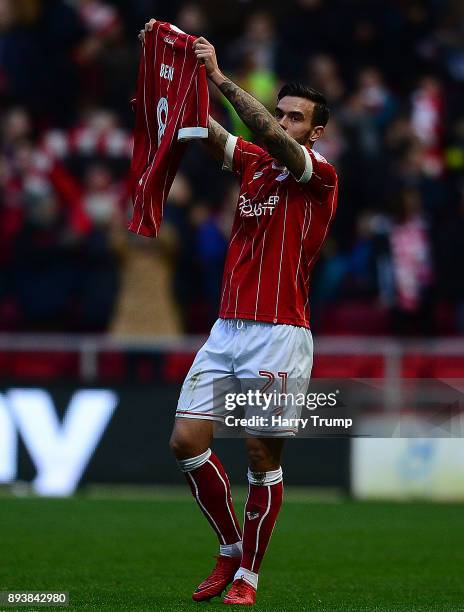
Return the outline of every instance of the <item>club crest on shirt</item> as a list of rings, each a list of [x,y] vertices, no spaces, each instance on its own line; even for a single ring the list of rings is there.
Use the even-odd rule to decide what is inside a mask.
[[[253,202],[248,198],[240,194],[239,199],[238,207],[240,211],[240,216],[245,217],[251,217],[268,216],[272,215],[279,201],[280,196],[272,195],[264,202]]]

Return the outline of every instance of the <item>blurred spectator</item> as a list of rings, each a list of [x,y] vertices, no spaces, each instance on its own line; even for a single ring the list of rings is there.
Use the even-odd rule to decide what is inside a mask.
[[[385,128],[394,116],[396,108],[396,104],[393,96],[386,86],[382,76],[378,69],[370,67],[362,70],[359,74],[358,78],[360,102],[365,112],[372,117],[375,126],[381,134]]]
[[[99,38],[99,45],[103,44],[105,39],[116,36],[120,29],[119,17],[116,9],[110,5],[98,0],[78,0],[76,4],[80,15],[89,32]]]
[[[430,306],[432,282],[433,278],[431,255],[431,244],[421,206],[420,193],[412,188],[401,191],[395,222],[390,235],[390,241],[396,294],[395,305],[393,311],[395,329],[400,333],[408,335],[422,334],[427,335],[433,331],[433,327],[430,314]]]
[[[172,185],[165,210],[165,215],[159,236],[160,245],[168,255],[173,269],[172,286],[172,291],[179,310],[179,316],[183,331],[192,331],[195,325],[195,306],[198,302],[200,290],[197,256],[193,226],[192,227],[190,212],[192,204],[192,193],[190,184],[182,173],[178,172]]]
[[[206,320],[207,325],[211,326],[217,317],[217,312],[221,297],[222,275],[227,251],[228,241],[232,225],[238,194],[237,186],[233,185],[226,190],[221,211],[217,213],[210,212],[205,206],[192,211],[192,220],[196,228],[196,239],[199,256],[199,263],[200,281],[205,302]]]
[[[198,4],[187,2],[181,6],[180,10],[177,16],[176,23],[177,27],[190,34],[207,38],[209,34],[209,28],[206,14]]]
[[[325,54],[318,54],[314,56],[310,56],[308,63],[308,79],[314,88],[323,91],[332,112],[337,110],[339,105],[346,93],[344,84],[340,76],[338,67],[333,57]]]
[[[27,213],[26,205],[30,200],[34,201],[35,194],[53,194],[53,198],[57,200],[72,229],[78,234],[84,234],[90,230],[90,222],[82,206],[81,190],[79,185],[60,163],[40,150],[29,139],[23,138],[10,143],[3,158],[2,195],[2,209],[0,209],[0,216],[4,217],[5,224],[2,224],[2,232],[9,228],[11,234],[6,233],[3,237],[8,245]]]
[[[348,145],[342,132],[339,124],[336,118],[332,118],[332,120],[327,124],[323,139],[320,140],[315,147],[316,150],[323,155],[326,159],[330,159],[332,163],[337,167],[343,154],[347,152]]]
[[[444,107],[442,97],[441,86],[438,80],[432,77],[427,77],[423,79],[418,88],[413,94],[412,101],[412,110],[411,123],[414,134],[422,144],[424,148],[424,164],[423,168],[425,173],[432,176],[437,176],[441,174],[443,170]]]
[[[91,220],[94,226],[109,229],[113,228],[116,229],[121,227],[124,219],[121,207],[121,194],[118,185],[114,183],[111,173],[108,167],[97,163],[89,166],[86,172],[84,182],[85,187],[84,196],[84,209],[87,215]]]
[[[231,54],[241,62],[245,57],[249,58],[256,70],[271,72],[275,69],[277,45],[274,22],[270,14],[262,11],[251,14],[246,23],[244,34],[231,48]]]
[[[273,112],[277,82],[275,70],[278,51],[277,41],[274,24],[270,15],[265,12],[257,12],[252,14],[247,22],[247,26],[243,35],[231,45],[228,52],[230,64],[233,65],[235,82],[253,95]],[[251,139],[252,135],[248,129],[242,122],[232,105],[223,96],[221,102],[228,109],[234,133],[242,135],[245,139]]]

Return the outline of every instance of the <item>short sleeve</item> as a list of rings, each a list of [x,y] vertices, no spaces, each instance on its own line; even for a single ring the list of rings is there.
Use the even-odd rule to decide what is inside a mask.
[[[335,189],[337,181],[336,173],[334,168],[322,155],[308,147],[302,146],[305,153],[306,161],[305,169],[301,177],[297,180],[304,188],[308,190],[319,199],[324,200]]]
[[[187,112],[185,112],[182,119],[182,123],[178,132],[178,141],[185,141],[197,138],[208,138],[209,102],[209,96],[205,65],[201,64],[198,68],[189,98]]]
[[[266,151],[260,147],[239,137],[229,134],[225,147],[224,154],[224,160],[222,168],[233,172],[239,175],[243,175],[248,166],[254,164],[264,155],[266,155]]]

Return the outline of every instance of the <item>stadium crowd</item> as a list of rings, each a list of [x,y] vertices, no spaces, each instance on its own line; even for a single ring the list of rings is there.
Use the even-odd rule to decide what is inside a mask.
[[[159,239],[155,241],[130,234],[125,228],[132,208],[128,191],[128,171],[132,147],[133,114],[129,103],[135,88],[139,51],[137,33],[150,16],[171,22],[189,33],[203,35],[215,44],[222,70],[272,110],[280,83],[301,78],[327,95],[332,118],[317,148],[337,169],[341,180],[337,218],[315,271],[311,294],[313,324],[319,332],[418,335],[464,333],[464,4],[458,0],[291,0],[287,2],[232,0],[221,1],[221,11],[212,0],[193,2],[153,0],[0,0],[0,330],[102,332],[110,330],[124,285],[121,281],[129,254],[150,250],[170,271],[170,286],[182,332],[205,333],[217,315],[221,276],[237,193],[235,179],[218,168],[199,143],[190,144],[172,189]],[[231,132],[252,138],[232,108],[211,88],[211,114]]]

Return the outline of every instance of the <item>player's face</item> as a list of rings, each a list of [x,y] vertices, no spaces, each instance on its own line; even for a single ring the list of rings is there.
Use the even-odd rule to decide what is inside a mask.
[[[322,134],[324,130],[323,126],[312,126],[312,117],[315,103],[305,98],[290,96],[284,96],[277,104],[274,114],[280,126],[292,137],[300,144],[313,144]]]

